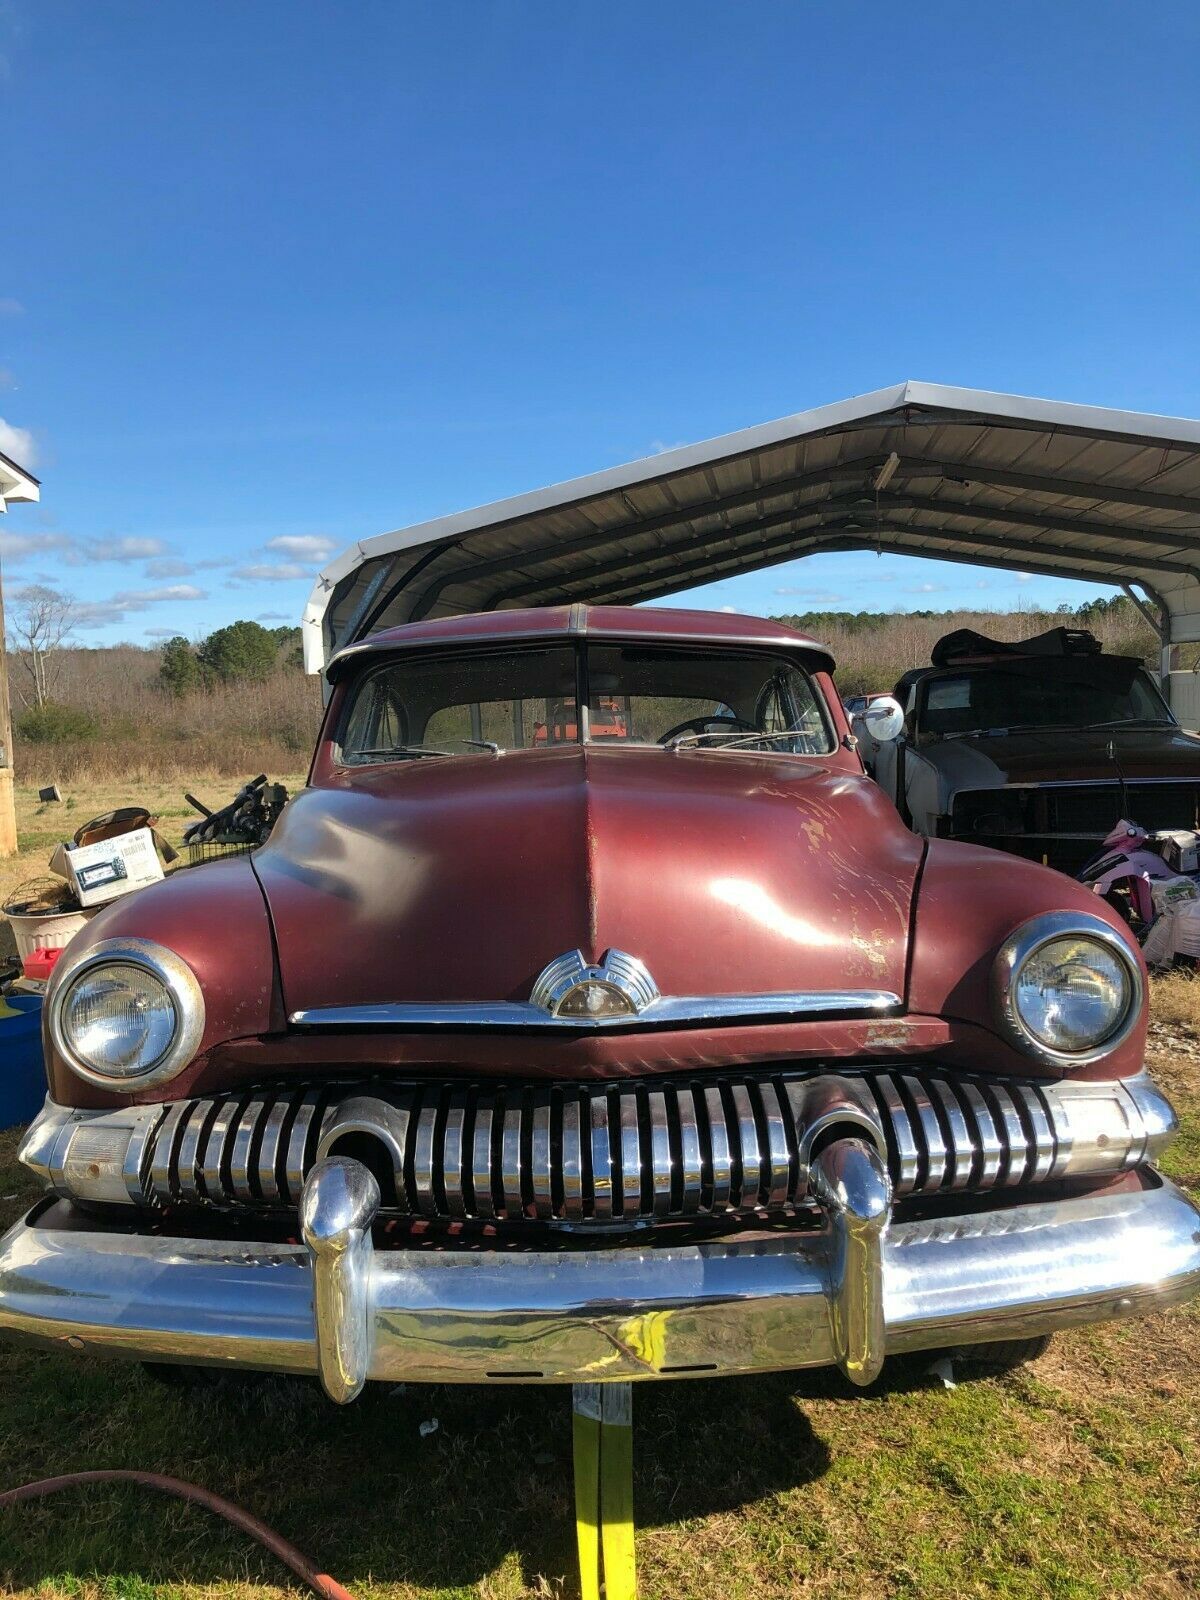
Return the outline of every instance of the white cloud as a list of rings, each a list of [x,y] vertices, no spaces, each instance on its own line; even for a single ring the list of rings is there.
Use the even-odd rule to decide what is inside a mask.
[[[176,636],[176,631],[169,628],[149,628],[144,631],[144,636],[153,639],[164,639],[171,638]]]
[[[317,564],[326,560],[334,553],[334,542],[325,536],[315,535],[304,535],[300,536],[279,536],[268,541],[265,548],[297,559],[311,560]]]
[[[906,592],[910,594],[931,594],[944,592],[945,584],[927,581],[914,585],[906,586]]]
[[[651,442],[651,453],[656,455],[668,453],[685,447],[688,441],[666,442],[656,439]]]
[[[798,597],[830,604],[843,602],[847,597],[825,589],[790,585],[775,587],[774,593],[779,596]]]
[[[1017,575],[1017,583],[1024,584],[1034,580],[1034,574],[1020,571]]]
[[[147,537],[121,536],[115,538],[85,541],[79,548],[81,555],[86,559],[105,561],[128,561],[148,559],[162,556],[167,548],[161,539]]]
[[[991,586],[990,579],[982,578],[978,580],[977,579],[976,588],[980,590],[988,590]]]
[[[17,385],[15,374],[10,369],[4,368],[0,368],[0,390],[11,390],[16,389]]]
[[[295,619],[287,613],[275,611],[269,611],[258,614],[256,620],[261,623],[275,622],[276,623],[291,623]]]
[[[36,459],[36,450],[32,433],[28,430],[9,423],[0,416],[0,453],[21,467],[31,471]]]
[[[130,612],[139,612],[157,605],[206,599],[206,592],[193,585],[179,584],[152,589],[119,591],[106,599],[94,600],[72,600],[73,615],[77,626],[85,630],[107,626],[124,621]]]
[[[61,533],[17,534],[0,531],[0,559],[7,563],[16,563],[30,557],[43,557],[52,552],[68,550],[71,542],[67,536]]]
[[[197,568],[188,561],[173,557],[165,558],[150,560],[145,567],[145,575],[152,579],[167,579],[191,576]]]
[[[187,584],[177,584],[154,589],[138,591],[122,591],[111,597],[113,602],[135,608],[157,603],[200,600],[206,598],[205,591],[193,585]]]
[[[14,316],[21,315],[25,309],[21,302],[12,297],[0,297],[0,316]]]
[[[255,564],[235,569],[232,575],[234,579],[249,582],[296,581],[313,577],[311,567],[303,562],[273,564]]]

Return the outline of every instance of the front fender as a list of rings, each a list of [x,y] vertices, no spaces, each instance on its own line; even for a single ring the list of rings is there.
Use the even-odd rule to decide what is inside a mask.
[[[1097,895],[1052,869],[984,847],[931,839],[916,901],[909,990],[909,1011],[938,1016],[982,1026],[988,1036],[987,1064],[997,1070],[1044,1076],[1047,1071],[1009,1045],[994,1021],[990,988],[992,966],[1001,943],[1017,926],[1044,912],[1077,910],[1107,922],[1122,936],[1145,977],[1144,961],[1123,920]],[[1142,1068],[1147,1028],[1146,1014],[1113,1054],[1070,1076],[1074,1078],[1106,1079],[1133,1075]]]
[[[279,1030],[285,1026],[266,904],[248,856],[240,856],[177,871],[164,881],[116,901],[99,913],[71,943],[72,954],[84,952],[101,941],[121,936],[152,940],[175,952],[192,968],[205,996],[205,1025],[200,1047],[192,1062],[167,1084],[126,1095],[108,1092],[84,1083],[54,1051],[44,1027],[43,1038],[50,1096],[60,1104],[89,1108],[184,1097],[211,1050],[218,1045]]]

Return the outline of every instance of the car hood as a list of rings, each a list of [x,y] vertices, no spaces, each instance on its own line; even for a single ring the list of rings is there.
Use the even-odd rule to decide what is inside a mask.
[[[952,793],[960,789],[1001,787],[1007,784],[1079,781],[1147,777],[1200,779],[1200,739],[1176,727],[1125,729],[1072,729],[944,739],[921,747],[921,755],[938,770]]]
[[[912,895],[923,848],[870,779],[785,758],[745,754],[571,747],[564,749],[406,762],[354,773],[352,781],[306,790],[291,801],[270,841],[254,858],[274,924],[286,1010],[387,1002],[526,1001],[537,976],[552,959],[577,948],[593,961],[613,947],[643,960],[664,994],[726,994],[857,988],[903,992]]]

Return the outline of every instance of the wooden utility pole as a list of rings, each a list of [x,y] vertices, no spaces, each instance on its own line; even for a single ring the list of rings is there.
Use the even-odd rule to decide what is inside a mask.
[[[14,856],[17,851],[11,718],[5,639],[3,589],[3,574],[0,570],[0,859]]]
[[[0,859],[13,856],[17,851],[11,716],[5,645],[3,589],[3,574],[0,570]],[[0,515],[7,511],[9,501],[37,502],[40,498],[39,482],[4,455],[0,455]]]

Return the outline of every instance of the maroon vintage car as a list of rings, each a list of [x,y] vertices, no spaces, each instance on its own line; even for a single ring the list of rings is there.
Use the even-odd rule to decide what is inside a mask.
[[[334,1400],[350,1400],[367,1379],[522,1382],[694,1376],[832,1364],[869,1383],[888,1352],[965,1345],[1017,1352],[1058,1327],[1151,1310],[1200,1288],[1200,1215],[1152,1164],[1176,1129],[1172,1109],[1144,1073],[1145,969],[1121,922],[1084,890],[1037,864],[911,833],[863,770],[822,646],[782,626],[725,615],[577,606],[426,621],[377,635],[332,660],[330,700],[307,788],[289,803],[269,843],[251,855],[186,870],[100,913],[59,962],[45,1007],[49,1098],[22,1149],[48,1193],[0,1245],[0,1331],[86,1352],[319,1375]]]

